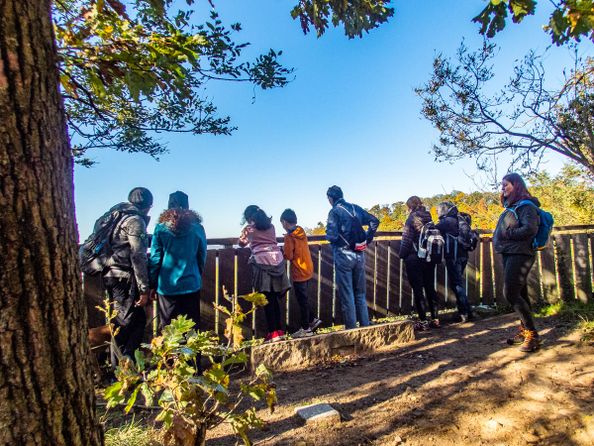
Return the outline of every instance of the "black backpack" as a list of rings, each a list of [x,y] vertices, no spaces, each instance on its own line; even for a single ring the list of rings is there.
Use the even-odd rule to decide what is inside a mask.
[[[441,233],[432,221],[428,221],[422,228],[419,234],[419,238],[417,252],[418,257],[423,260],[434,264],[438,264],[443,262],[445,254],[445,241]]]
[[[458,245],[460,249],[467,251],[473,251],[477,247],[480,240],[480,234],[475,230],[471,229],[471,217],[468,213],[458,212],[458,230],[459,234],[457,240]]]
[[[84,243],[79,247],[79,263],[82,273],[93,276],[104,272],[107,267],[113,254],[112,242],[114,230],[126,214],[120,211],[112,211],[105,214],[97,220],[94,227],[94,231]]]
[[[348,247],[352,250],[355,250],[356,245],[363,242],[367,240],[367,235],[361,224],[360,220],[357,218],[356,213],[354,206],[353,205],[352,213],[347,210],[344,206],[338,204],[337,208],[338,207],[345,211],[349,216],[351,220],[350,231],[344,235],[340,234],[340,237],[346,242]]]

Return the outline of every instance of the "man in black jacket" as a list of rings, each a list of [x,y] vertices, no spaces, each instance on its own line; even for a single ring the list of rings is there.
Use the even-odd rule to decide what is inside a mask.
[[[326,237],[333,247],[334,260],[339,299],[341,304],[346,329],[355,328],[357,320],[360,327],[369,326],[369,318],[366,300],[365,267],[365,248],[372,240],[379,225],[379,220],[357,205],[348,203],[344,200],[342,190],[337,186],[331,186],[327,192],[327,197],[332,207],[329,213],[326,231]],[[364,240],[353,244],[352,235],[358,231],[363,233],[362,226],[369,226],[363,235]]]
[[[116,342],[121,351],[122,355],[133,359],[135,350],[139,348],[143,337],[146,320],[144,307],[149,299],[148,258],[147,259],[148,237],[146,228],[149,220],[147,215],[153,204],[153,196],[147,188],[137,187],[130,191],[127,202],[120,203],[111,208],[108,212],[119,211],[124,215],[113,231],[111,244],[113,249],[113,254],[110,260],[109,265],[103,275],[103,282],[110,299],[118,313],[113,323],[119,330],[116,336]]]
[[[446,245],[445,252],[445,260],[448,277],[448,284],[455,294],[456,298],[459,315],[462,322],[465,322],[472,317],[471,307],[468,301],[466,290],[464,284],[464,273],[468,258],[468,253],[463,246],[458,240],[459,234],[459,215],[457,207],[452,202],[443,202],[437,205],[437,213],[440,221],[435,225],[440,231],[445,240]]]

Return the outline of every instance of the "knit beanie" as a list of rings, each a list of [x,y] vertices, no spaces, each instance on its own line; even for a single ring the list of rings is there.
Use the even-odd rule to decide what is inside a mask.
[[[139,209],[145,209],[151,207],[153,203],[153,196],[151,192],[147,189],[143,187],[136,187],[129,192],[128,201]]]
[[[168,209],[189,209],[189,202],[188,195],[181,191],[177,191],[169,195]]]

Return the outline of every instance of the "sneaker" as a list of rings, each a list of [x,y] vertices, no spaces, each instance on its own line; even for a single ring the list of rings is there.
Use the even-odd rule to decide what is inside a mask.
[[[508,338],[506,341],[508,345],[516,345],[523,344],[525,339],[525,334],[526,330],[524,328],[521,324],[518,330],[518,331],[512,338]]]
[[[434,328],[440,328],[440,323],[439,319],[434,319],[429,322],[429,327]]]
[[[264,341],[265,343],[270,342],[273,337],[273,335],[277,332],[271,332],[269,333],[265,336]]]
[[[318,319],[319,318],[314,318],[312,322],[311,322],[309,326],[309,330],[313,332],[322,324],[322,320]]]
[[[272,338],[271,336],[270,342],[275,342],[283,340],[285,338],[285,334],[283,330],[277,330],[272,333]]]
[[[465,323],[469,321],[469,316],[465,314],[460,314],[460,317],[461,323]]]
[[[428,321],[416,321],[414,325],[414,329],[420,331],[425,331],[429,330],[429,325]]]
[[[310,337],[314,335],[313,331],[310,328],[306,329],[301,328],[301,329],[291,335],[292,338],[299,338]]]
[[[521,352],[533,352],[539,349],[540,345],[540,341],[539,336],[537,332],[532,330],[524,330],[524,340],[520,348]]]

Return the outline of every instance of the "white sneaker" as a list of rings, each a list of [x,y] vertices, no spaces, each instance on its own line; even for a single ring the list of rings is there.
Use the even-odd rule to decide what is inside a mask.
[[[305,329],[301,328],[301,329],[291,335],[292,338],[297,338],[310,337],[314,335],[314,334],[311,329]]]
[[[309,330],[313,332],[314,331],[322,324],[322,320],[318,319],[319,318],[314,318],[312,322],[310,323]]]

